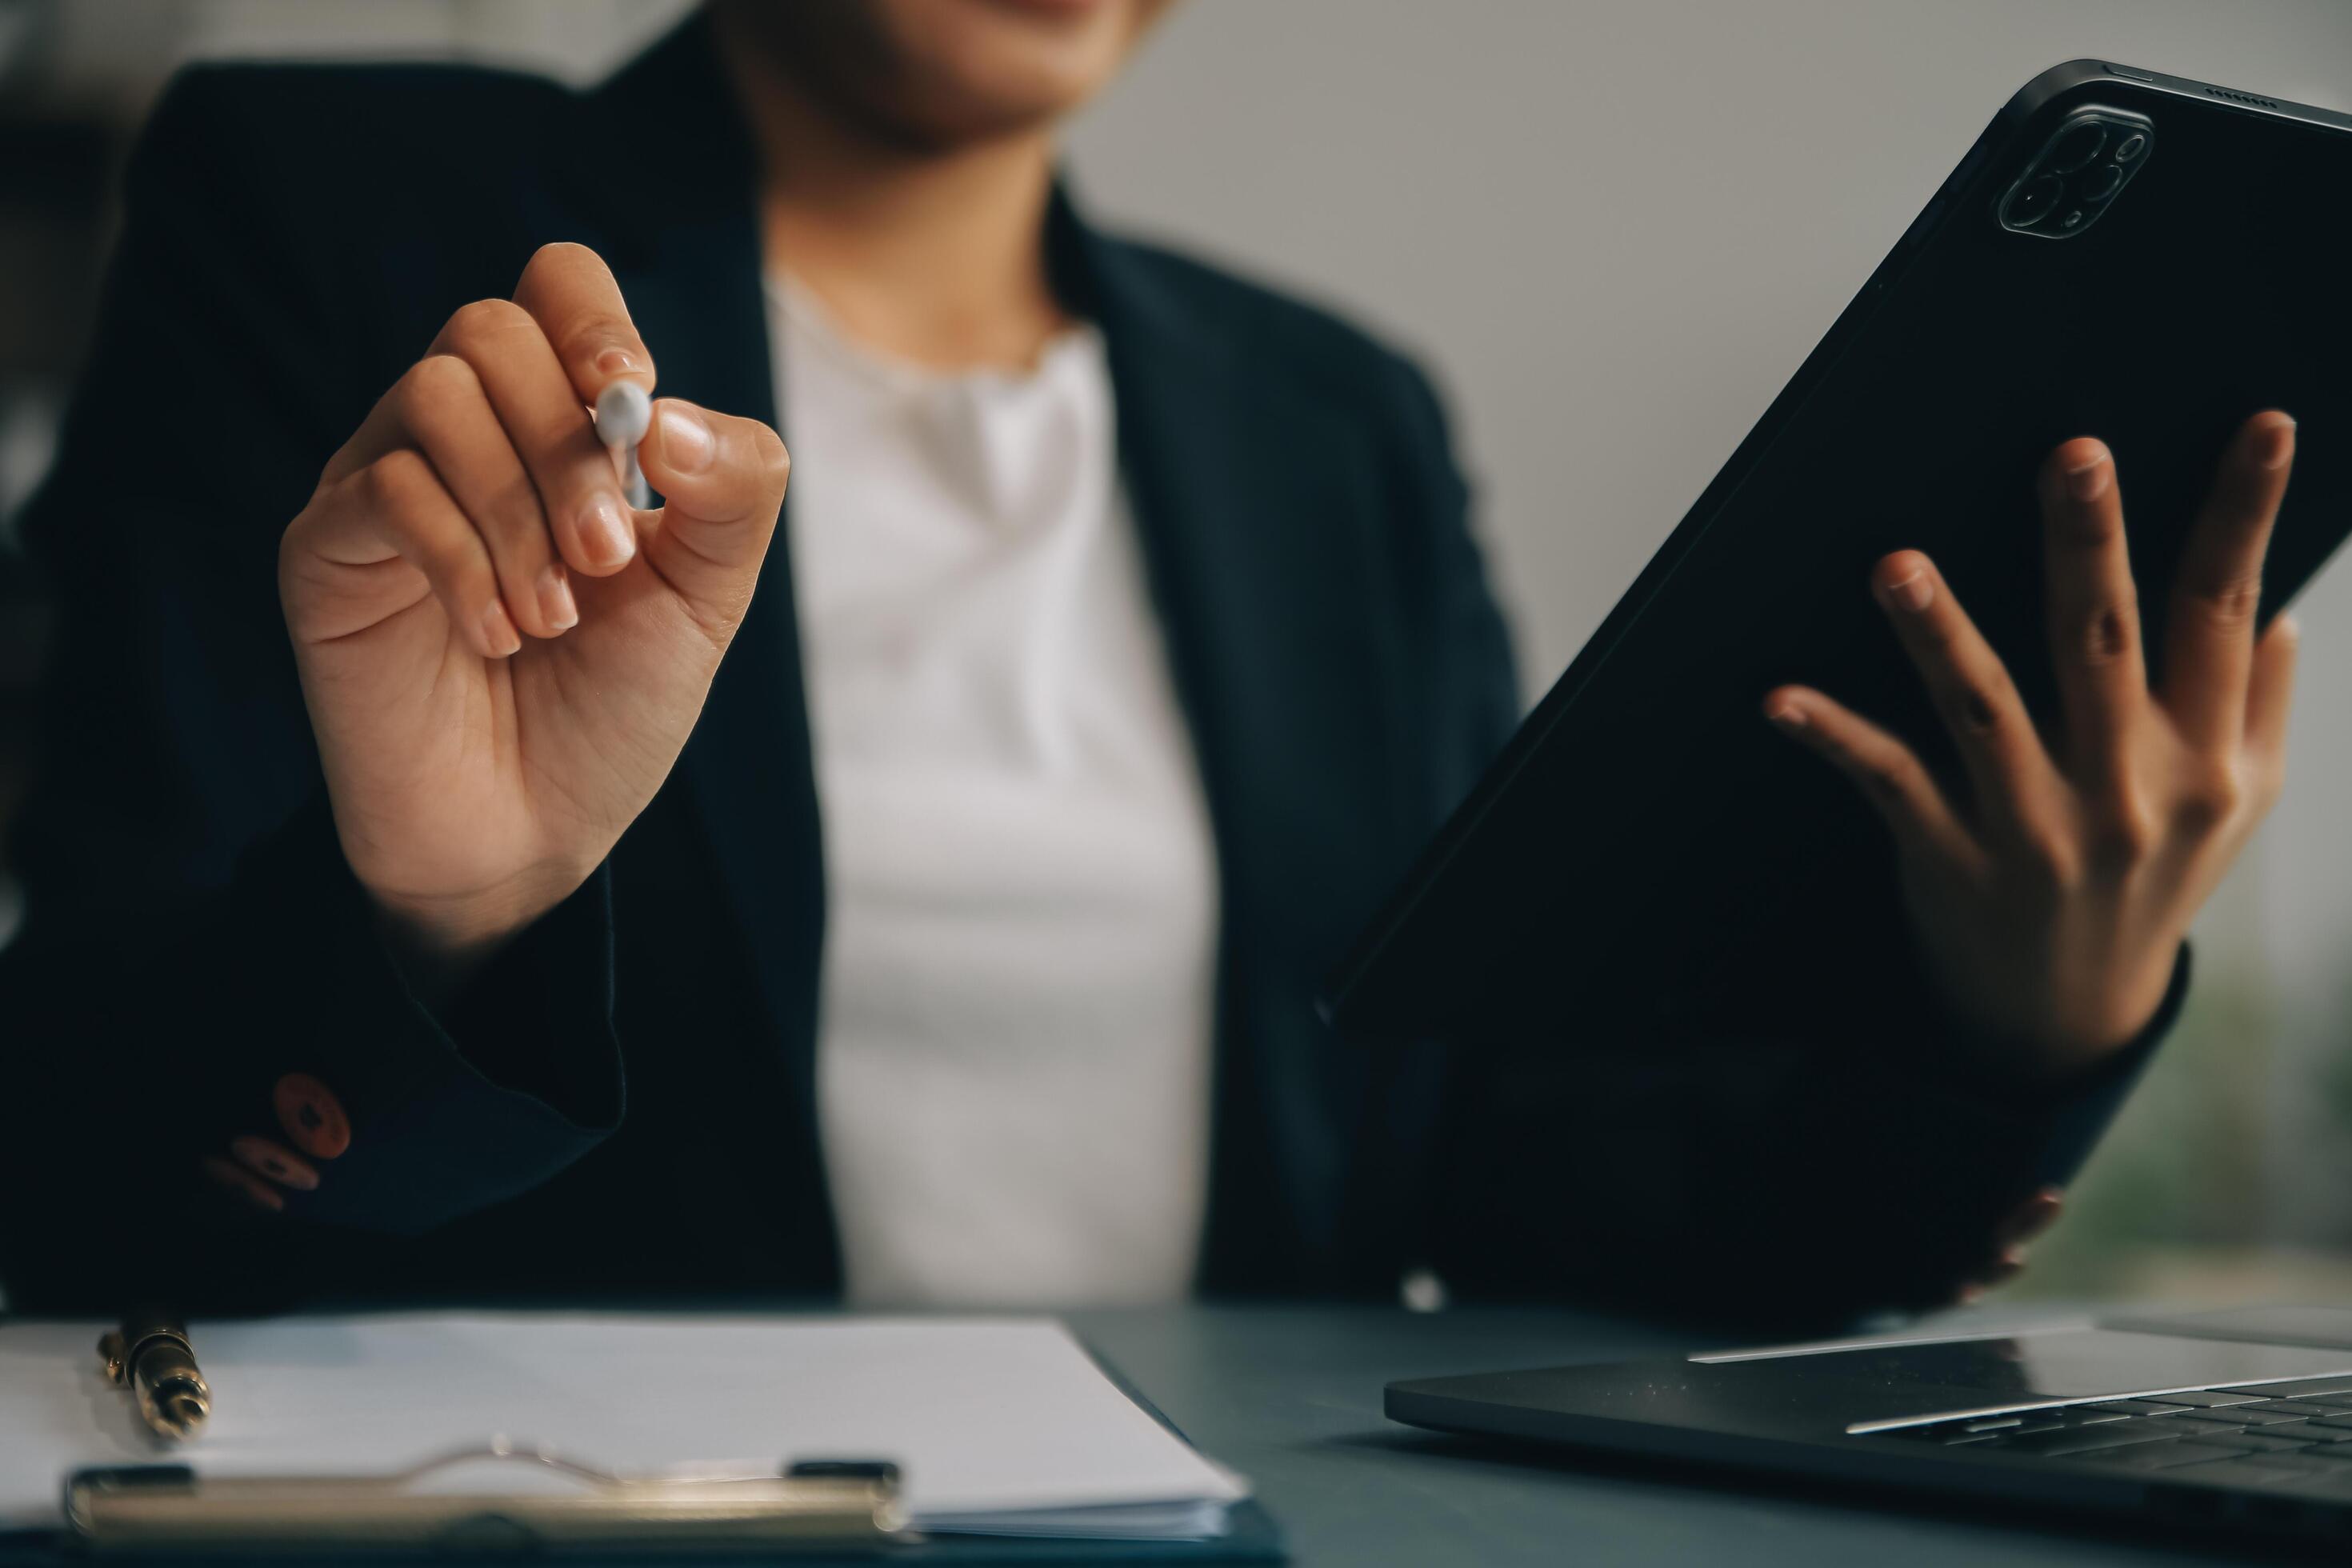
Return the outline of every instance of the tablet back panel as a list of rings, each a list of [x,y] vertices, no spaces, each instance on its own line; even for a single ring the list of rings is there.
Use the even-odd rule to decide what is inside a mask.
[[[1876,963],[1901,921],[1884,832],[1844,782],[1761,719],[1763,693],[1787,680],[1815,684],[1905,734],[1939,768],[1952,752],[1865,584],[1885,552],[1913,545],[1931,552],[2041,715],[2053,708],[2033,475],[2051,447],[2074,435],[2098,434],[2116,451],[2154,668],[2173,564],[2218,455],[2246,416],[2275,405],[2299,418],[2299,457],[2265,578],[2264,617],[2303,585],[2352,526],[2352,127],[2345,117],[2089,61],[2039,77],[1997,119],[1531,717],[1333,978],[1326,1009],[1343,1030],[1382,1037],[1528,1029],[1566,1035],[1618,1009],[1736,997],[1761,1012],[1844,984],[1843,965]],[[2148,126],[2151,140],[2127,185],[2081,231],[2064,238],[2003,226],[2021,175],[2069,125],[2091,110]]]

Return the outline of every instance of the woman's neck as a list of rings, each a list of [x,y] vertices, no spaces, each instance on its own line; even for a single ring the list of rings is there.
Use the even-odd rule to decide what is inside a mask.
[[[785,270],[819,298],[846,331],[868,347],[943,369],[1028,366],[1069,320],[1051,291],[1044,249],[1044,222],[1052,180],[1053,146],[1049,131],[1037,132],[940,151],[891,144],[843,122],[748,50],[729,51],[740,99],[759,147],[763,174],[760,208],[767,266]]]

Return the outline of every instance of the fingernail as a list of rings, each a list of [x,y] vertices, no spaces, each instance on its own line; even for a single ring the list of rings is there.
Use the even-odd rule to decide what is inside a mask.
[[[2275,470],[2286,465],[2293,456],[2296,424],[2291,417],[2266,427],[2257,449],[2257,460],[2263,468]]]
[[[621,508],[618,498],[608,494],[593,497],[583,510],[578,528],[583,549],[592,563],[614,568],[627,562],[635,552],[635,535]]]
[[[2110,481],[2109,465],[2105,452],[2102,450],[2097,456],[2067,469],[2066,478],[2067,488],[2075,500],[2082,502],[2095,500],[2105,492]]]
[[[1889,596],[1903,608],[1914,614],[1925,611],[1933,602],[1935,592],[1930,574],[1923,566],[1898,581],[1888,584],[1886,591]]]
[[[657,408],[656,425],[661,436],[661,459],[667,467],[683,473],[698,473],[708,468],[715,457],[715,439],[709,426],[698,413],[676,402],[666,402]]]
[[[481,616],[482,632],[486,647],[492,656],[501,658],[508,657],[519,650],[521,639],[501,601],[493,600]]]
[[[305,1162],[299,1160],[264,1140],[247,1135],[233,1140],[231,1150],[236,1158],[249,1169],[297,1190],[312,1192],[320,1185],[318,1173]]]
[[[579,616],[576,603],[565,569],[559,563],[551,563],[540,574],[537,589],[541,609],[548,624],[559,630],[566,630],[578,624]]]
[[[349,1121],[338,1098],[320,1080],[306,1073],[284,1075],[273,1088],[273,1106],[283,1131],[305,1152],[318,1159],[335,1159],[348,1149],[352,1135]]]
[[[1803,709],[1792,702],[1784,702],[1768,711],[1768,720],[1786,731],[1797,731],[1804,729],[1809,721]]]
[[[607,375],[616,375],[635,373],[641,368],[635,357],[626,349],[615,346],[604,350],[598,353],[593,363],[595,369]]]

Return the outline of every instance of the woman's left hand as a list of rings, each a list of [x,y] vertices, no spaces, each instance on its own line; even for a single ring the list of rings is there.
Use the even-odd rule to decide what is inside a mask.
[[[2281,784],[2296,632],[2284,616],[2255,637],[2263,561],[2293,459],[2294,423],[2275,410],[2248,420],[2223,460],[2183,557],[2168,613],[2160,681],[2148,679],[2114,460],[2102,442],[2080,437],[2056,448],[2041,475],[2050,637],[2063,706],[2057,733],[2040,733],[2005,668],[1924,553],[1897,551],[1876,564],[1872,589],[1927,683],[1963,759],[1972,799],[1956,805],[1905,743],[1819,691],[1791,685],[1768,694],[1766,715],[1852,776],[1896,836],[1906,903],[1932,976],[1950,1010],[1995,1054],[1997,1068],[2025,1078],[2053,1079],[2085,1068],[2138,1036],[2162,1002],[2189,922],[2274,800]]]

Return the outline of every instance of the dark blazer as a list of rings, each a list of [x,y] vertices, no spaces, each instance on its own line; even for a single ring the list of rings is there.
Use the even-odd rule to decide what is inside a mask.
[[[825,895],[790,570],[782,536],[678,768],[596,877],[436,1016],[404,986],[335,845],[275,591],[275,547],[323,463],[459,304],[506,294],[536,246],[580,240],[610,262],[671,394],[774,422],[750,145],[696,21],[588,94],[513,74],[446,68],[199,68],[175,81],[138,150],[95,355],[27,531],[64,603],[45,773],[16,849],[33,902],[0,985],[11,1085],[0,1264],[18,1307],[101,1309],[158,1290],[197,1308],[329,1295],[406,1299],[824,1295],[839,1280],[812,1088]],[[1211,808],[1223,885],[1211,1197],[1199,1281],[1204,1290],[1383,1294],[1424,1265],[1462,1292],[1595,1296],[1769,1318],[1940,1299],[1987,1256],[1997,1215],[2081,1159],[2124,1074],[2048,1099],[2004,1099],[1940,1076],[1937,1027],[1898,938],[1879,956],[1893,1002],[1744,1018],[1738,996],[1698,1008],[1598,1012],[1578,1037],[1361,1047],[1328,1037],[1312,1006],[1318,980],[1517,720],[1507,636],[1483,575],[1437,400],[1412,365],[1342,322],[1191,260],[1096,233],[1060,200],[1050,222],[1057,288],[1108,339],[1122,461]],[[323,1078],[351,1110],[354,1144],[284,1216],[234,1221],[214,1212],[195,1163],[241,1130],[271,1131],[270,1084],[291,1070]]]

